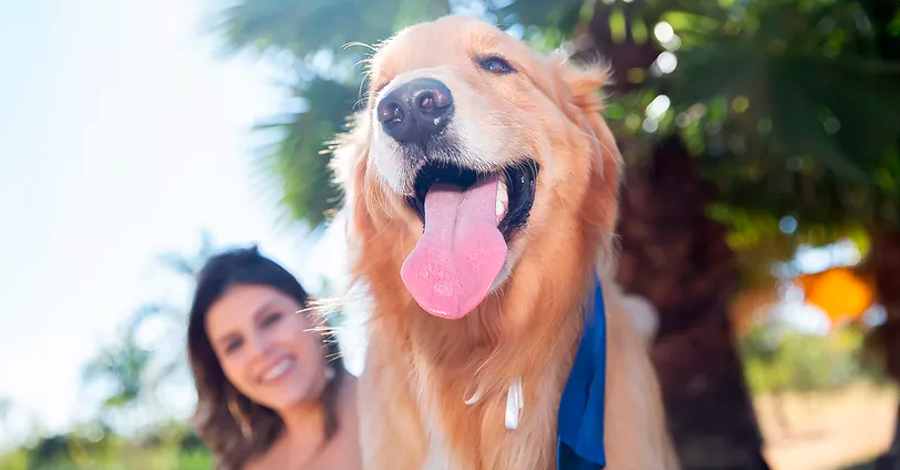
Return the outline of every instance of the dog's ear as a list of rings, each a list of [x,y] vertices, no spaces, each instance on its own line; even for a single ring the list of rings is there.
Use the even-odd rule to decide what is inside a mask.
[[[589,67],[578,67],[568,62],[563,58],[556,56],[550,60],[550,66],[558,80],[562,81],[570,103],[580,108],[586,112],[603,112],[603,102],[598,93],[604,87],[610,83],[610,71],[608,67],[597,65]]]
[[[559,106],[571,121],[581,129],[593,150],[591,187],[593,197],[585,202],[585,214],[601,226],[604,234],[613,235],[618,216],[618,195],[623,163],[622,157],[613,134],[602,115],[605,108],[603,99],[600,94],[603,87],[610,83],[610,68],[604,66],[578,67],[557,56],[549,60],[549,67],[554,79],[554,86]],[[604,240],[604,247],[611,251],[612,237]]]
[[[557,93],[561,101],[561,106],[569,117],[595,141],[597,154],[601,163],[599,170],[604,178],[610,178],[609,182],[617,185],[622,165],[622,158],[612,133],[602,115],[606,105],[600,94],[605,86],[609,85],[611,73],[609,66],[597,65],[586,67],[577,67],[560,56],[553,56],[548,64],[556,80]]]

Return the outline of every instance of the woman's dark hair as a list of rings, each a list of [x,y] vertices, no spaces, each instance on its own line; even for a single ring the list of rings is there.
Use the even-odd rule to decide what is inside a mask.
[[[249,461],[265,453],[284,429],[284,423],[273,410],[252,402],[236,390],[226,378],[206,332],[205,323],[209,307],[235,285],[259,285],[271,287],[293,299],[305,310],[308,306],[310,298],[297,279],[281,266],[263,255],[254,247],[226,251],[210,258],[199,273],[189,316],[187,346],[189,359],[194,378],[198,400],[194,419],[198,434],[215,454],[217,470],[239,470]],[[343,365],[337,340],[322,339],[326,349],[326,361],[331,361],[336,371],[333,379],[328,382],[321,398],[325,413],[325,438],[330,439],[337,429],[336,401],[343,374]],[[244,429],[228,406],[230,400],[235,401],[245,419]],[[320,327],[323,323],[317,315],[310,318]]]

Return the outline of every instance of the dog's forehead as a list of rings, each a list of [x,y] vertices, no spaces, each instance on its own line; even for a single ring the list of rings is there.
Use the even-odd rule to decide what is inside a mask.
[[[373,72],[377,75],[395,75],[411,69],[418,68],[455,65],[466,59],[481,54],[496,53],[517,54],[515,40],[491,24],[471,18],[450,16],[434,21],[415,25],[405,29],[384,44],[373,57]]]

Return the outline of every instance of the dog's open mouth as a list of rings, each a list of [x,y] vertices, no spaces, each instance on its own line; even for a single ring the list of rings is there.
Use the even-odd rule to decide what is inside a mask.
[[[428,164],[418,172],[415,185],[415,196],[408,197],[407,202],[417,213],[425,225],[424,233],[404,263],[401,273],[404,283],[419,305],[431,314],[446,318],[462,318],[484,300],[504,266],[508,250],[507,244],[517,229],[525,224],[534,201],[537,172],[537,163],[529,161],[523,164],[516,164],[496,173],[486,174],[457,166],[442,164]]]
[[[499,172],[492,174],[486,174],[457,166],[445,164],[429,164],[418,171],[415,183],[415,196],[407,197],[407,203],[417,214],[422,222],[426,222],[425,205],[427,194],[434,184],[456,186],[464,190],[471,188],[475,183],[493,177],[498,178],[498,187],[495,206],[495,214],[498,218],[498,228],[508,242],[517,229],[523,226],[527,220],[534,201],[535,187],[538,166],[536,162],[530,160],[512,165]]]

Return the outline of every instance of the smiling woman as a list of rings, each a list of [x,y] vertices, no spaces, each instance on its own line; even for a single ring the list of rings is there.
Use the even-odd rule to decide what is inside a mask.
[[[210,259],[199,276],[188,325],[188,351],[197,389],[198,403],[195,418],[199,435],[215,452],[218,470],[317,469],[355,469],[360,468],[355,397],[355,379],[343,366],[337,341],[327,340],[321,332],[321,320],[306,311],[310,299],[298,281],[280,265],[262,255],[255,247],[222,253]]]

